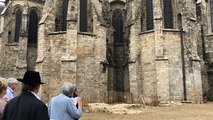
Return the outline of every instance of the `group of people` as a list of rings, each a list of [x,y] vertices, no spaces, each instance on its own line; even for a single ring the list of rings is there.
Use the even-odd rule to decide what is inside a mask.
[[[41,81],[41,78],[39,72],[33,71],[26,71],[22,79],[17,79],[11,78],[7,80],[1,79],[0,82],[0,120],[77,120],[81,117],[83,112],[82,109],[82,102],[80,97],[77,97],[75,91],[76,91],[76,87],[72,84],[70,82],[66,82],[62,85],[60,94],[52,98],[49,102],[48,107],[46,106],[44,102],[41,101],[39,96],[37,95],[39,91],[40,87],[41,84],[45,84]],[[15,89],[19,81],[22,83],[21,94],[13,98],[13,92]]]

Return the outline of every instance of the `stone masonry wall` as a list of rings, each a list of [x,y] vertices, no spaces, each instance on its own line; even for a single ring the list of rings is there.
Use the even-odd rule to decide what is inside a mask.
[[[115,0],[109,0],[113,9],[120,8],[126,12],[124,27],[125,37],[129,42],[126,49],[128,56],[128,67],[129,73],[125,76],[127,80],[124,84],[127,89],[125,94],[127,98],[127,102],[136,103],[141,102],[141,96],[144,97],[145,102],[149,104],[156,105],[159,103],[168,103],[172,101],[183,101],[185,92],[188,101],[202,101],[202,81],[201,70],[202,66],[203,72],[207,71],[206,66],[200,60],[201,52],[199,48],[201,45],[199,30],[200,32],[200,26],[196,20],[196,5],[194,1],[173,0],[174,29],[164,29],[163,7],[162,0],[153,0],[154,29],[150,31],[143,31],[141,34],[141,23],[140,19],[141,15],[140,11],[140,0],[130,1],[123,0],[119,2]],[[110,17],[108,16],[102,16],[103,11],[102,8],[106,8],[106,12],[112,12],[108,8],[102,7],[102,2],[108,2],[104,0],[91,0],[89,9],[90,15],[89,27],[93,29],[88,32],[79,32],[79,1],[74,0],[70,0],[67,15],[67,31],[61,31],[55,32],[55,20],[58,13],[59,0],[49,1],[44,2],[42,17],[39,24],[37,57],[35,69],[41,73],[42,80],[47,83],[42,86],[40,93],[41,97],[44,102],[48,102],[51,97],[59,94],[61,85],[65,82],[69,81],[76,85],[78,90],[78,94],[82,97],[84,103],[93,102],[108,102],[108,92],[113,92],[110,99],[114,99],[118,96],[112,96],[117,94],[113,90],[109,89],[108,82],[112,82],[113,78],[108,78],[107,48],[106,37],[111,35],[110,39],[113,38],[112,34],[115,34],[112,28],[106,25],[102,17]],[[4,20],[5,26],[0,29],[6,29],[2,33],[0,41],[0,77],[6,77],[11,76],[21,77],[26,69],[27,63],[26,57],[27,53],[27,36],[20,36],[20,43],[15,43],[7,44],[8,40],[8,33],[11,29],[14,30],[13,21],[9,20],[9,17],[5,14]],[[212,74],[212,61],[213,56],[212,51],[212,35],[208,35],[205,40],[208,63],[208,75]],[[183,46],[184,64],[182,60],[181,45],[181,40],[185,41]],[[26,11],[27,5],[24,1],[15,1],[14,3],[20,4],[24,6]],[[29,2],[29,7],[37,7],[41,10],[41,6]],[[209,84],[212,85],[212,76],[208,76]],[[186,87],[184,92],[184,75],[186,75]],[[25,14],[23,23],[27,23],[26,19],[27,15],[25,10]],[[178,22],[177,18],[178,13],[182,18]],[[213,92],[209,85],[206,91]],[[24,24],[22,30],[26,30],[27,24]],[[183,29],[182,34],[184,39],[181,39],[181,26]],[[107,31],[110,31],[110,35],[107,35]],[[184,66],[185,71],[182,70]]]
[[[107,84],[106,79],[107,78],[101,78],[99,74],[106,74],[102,69],[102,65],[101,65],[99,60],[97,59],[98,55],[95,54],[97,49],[96,44],[97,40],[101,40],[100,39],[96,39],[96,36],[94,35],[87,35],[79,34],[78,37],[78,49],[77,47],[78,54],[77,52],[78,56],[77,62],[78,60],[77,67],[77,85],[79,93],[81,93],[81,95],[85,101],[86,102],[99,102],[104,101],[104,97],[105,99],[107,94],[106,91]]]
[[[156,94],[156,69],[155,65],[154,48],[154,33],[152,32],[148,33],[146,33],[140,35],[141,39],[141,53],[142,69],[143,73],[142,74],[142,93],[144,97],[145,101],[145,102],[150,103],[156,102],[157,101]]]
[[[6,78],[8,78],[9,75],[11,77],[16,76],[16,66],[18,55],[17,57],[18,53],[18,45],[16,44],[9,44],[11,45],[6,45],[6,47],[4,47],[4,51],[0,54],[2,55],[1,58],[1,75]]]
[[[168,58],[168,62],[169,78],[166,78],[170,81],[167,81],[169,85],[168,92],[169,90],[169,100],[175,101],[179,101],[183,99],[183,80],[182,65],[181,46],[180,31],[164,31],[164,39],[165,53]]]

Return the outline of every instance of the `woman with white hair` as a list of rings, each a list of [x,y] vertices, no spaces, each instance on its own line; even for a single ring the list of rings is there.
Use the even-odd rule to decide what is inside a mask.
[[[82,103],[80,98],[78,97],[77,101],[78,105],[78,110],[75,104],[70,98],[73,97],[75,90],[75,86],[68,82],[67,82],[65,83],[64,83],[61,89],[61,93],[59,95],[52,98],[49,103],[49,107],[48,110],[50,119],[55,120],[75,120],[75,118],[79,119],[82,115],[83,111],[82,110]]]
[[[6,93],[7,89],[7,84],[6,80],[2,79],[0,79],[0,120],[2,120],[2,116],[4,108],[6,104],[6,102],[3,98],[3,97]]]

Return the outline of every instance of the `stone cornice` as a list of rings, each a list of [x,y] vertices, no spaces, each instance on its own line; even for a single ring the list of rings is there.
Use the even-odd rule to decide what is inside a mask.
[[[148,30],[150,31],[145,31],[138,34],[141,35],[150,33],[154,33],[154,30]]]
[[[49,35],[53,35],[62,34],[66,34],[68,32],[66,31],[58,31],[56,32],[51,32],[47,34]]]
[[[78,34],[82,35],[95,36],[97,35],[90,32],[78,32]]]

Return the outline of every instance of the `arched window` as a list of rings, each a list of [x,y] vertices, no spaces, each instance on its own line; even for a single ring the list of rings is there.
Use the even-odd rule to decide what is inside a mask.
[[[31,11],[29,17],[29,23],[28,38],[28,43],[37,43],[38,35],[38,23],[39,19],[38,15],[35,11]]]
[[[16,12],[15,25],[15,35],[14,42],[19,42],[19,38],[21,26],[22,20],[22,12],[19,8]]]
[[[114,42],[117,43],[122,43],[123,41],[123,18],[122,11],[118,9],[117,9],[113,11],[112,20],[112,24],[115,30],[114,38]]]
[[[80,0],[80,31],[83,32],[87,32],[87,20],[88,22],[87,18],[88,20],[87,15],[87,11],[88,13],[87,9],[88,1],[86,0]]]
[[[152,30],[154,27],[153,14],[153,0],[146,0],[146,17],[147,25],[146,23],[147,29],[148,30]]]
[[[62,2],[59,9],[59,13],[56,19],[55,20],[55,30],[58,31],[66,31],[67,29],[67,16],[68,4],[69,0],[63,0],[63,4]]]
[[[167,28],[173,28],[173,11],[172,4],[172,0],[163,0],[164,15],[164,27]]]
[[[211,32],[213,32],[213,0],[210,0],[210,6],[211,18]]]

